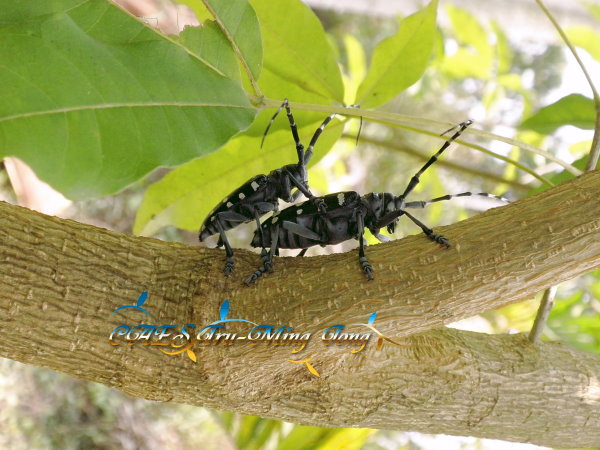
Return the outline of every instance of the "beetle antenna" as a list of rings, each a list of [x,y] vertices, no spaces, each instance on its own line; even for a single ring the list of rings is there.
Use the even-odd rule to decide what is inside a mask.
[[[286,98],[272,117],[267,126],[263,134],[261,142],[260,148],[262,148],[267,135],[274,121],[283,108],[288,104],[288,99]]]

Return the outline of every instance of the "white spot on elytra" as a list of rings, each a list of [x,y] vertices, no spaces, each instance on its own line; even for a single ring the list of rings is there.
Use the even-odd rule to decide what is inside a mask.
[[[344,194],[343,193],[339,193],[337,197],[339,205],[342,206],[344,202],[345,198]]]
[[[278,219],[278,218],[277,216],[273,216],[272,223],[276,223]]]
[[[246,196],[242,193],[239,193],[239,197],[240,199],[244,199],[245,197]]]
[[[233,206],[233,203],[231,202],[227,202],[226,206],[229,207]]]
[[[297,211],[297,215],[298,215],[302,214],[303,210],[302,209],[298,209]]]
[[[253,181],[251,184],[252,189],[255,191],[258,189],[259,185],[256,181]]]

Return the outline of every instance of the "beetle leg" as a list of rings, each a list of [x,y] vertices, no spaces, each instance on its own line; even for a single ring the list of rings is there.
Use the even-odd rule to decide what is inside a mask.
[[[285,173],[289,178],[290,184],[297,188],[297,189],[305,195],[305,197],[309,199],[314,197],[314,196],[296,177],[292,174],[290,170],[286,169],[285,168]],[[291,190],[291,185],[290,188]]]
[[[227,277],[232,273],[234,265],[233,255],[233,251],[229,243],[221,222],[219,215],[217,213],[215,220],[216,225],[220,235],[219,242],[221,242],[225,247],[227,257],[226,262],[224,268],[224,273]]]
[[[277,253],[278,249],[279,225],[280,224],[276,224],[271,231],[271,247],[267,257],[266,253],[266,249],[263,249],[264,254],[260,253],[263,257],[263,266],[257,270],[245,280],[245,285],[250,285],[259,278],[267,271],[272,271],[273,256]]]
[[[322,242],[321,236],[308,228],[293,222],[288,221],[284,221],[282,226],[285,229],[296,235],[301,236],[308,239],[319,242]]]
[[[429,228],[417,219],[407,212],[405,210],[404,214],[418,226],[419,226],[426,235],[432,240],[446,247],[450,247],[450,243],[447,238],[441,235],[434,233],[432,229]]]
[[[374,276],[373,275],[374,271],[366,256],[365,251],[365,240],[363,236],[364,234],[364,216],[362,212],[358,211],[356,215],[359,237],[358,235],[359,245],[359,262],[363,270],[366,275],[368,280],[373,280]]]

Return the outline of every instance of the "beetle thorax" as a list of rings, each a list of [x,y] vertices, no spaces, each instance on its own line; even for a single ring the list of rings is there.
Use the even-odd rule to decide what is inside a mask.
[[[388,193],[370,193],[363,196],[363,200],[368,209],[368,214],[375,219],[379,219],[392,212],[396,210],[395,201],[395,195]]]

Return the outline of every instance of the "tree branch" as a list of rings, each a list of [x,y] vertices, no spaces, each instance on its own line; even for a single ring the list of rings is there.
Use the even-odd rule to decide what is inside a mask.
[[[419,235],[368,248],[367,253],[376,271],[376,281],[367,282],[360,270],[356,252],[309,258],[277,258],[274,271],[250,289],[241,282],[260,262],[257,254],[237,249],[235,274],[225,281],[221,275],[225,252],[119,234],[0,203],[0,327],[5,333],[0,355],[113,386],[130,394],[151,399],[202,405],[298,422],[331,426],[369,426],[500,438],[556,446],[600,446],[600,356],[579,353],[557,344],[531,344],[523,336],[488,336],[450,330],[428,331],[450,322],[529,297],[540,290],[600,267],[600,172],[595,171],[521,201],[439,229],[454,245],[446,251]],[[376,328],[404,345],[400,348],[386,343],[380,353],[372,345],[357,355],[345,348],[314,345],[293,357],[290,348],[242,345],[197,348],[198,361],[161,354],[156,346],[111,347],[106,341],[111,331],[123,322],[136,325],[143,314],[133,311],[111,314],[119,306],[133,304],[142,291],[149,291],[148,307],[154,324],[208,324],[218,319],[219,306],[227,298],[232,303],[230,316],[319,334],[327,325],[363,322],[377,310]],[[322,376],[315,378],[303,365],[285,362],[306,354]],[[399,339],[422,331],[426,334]]]

